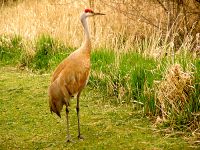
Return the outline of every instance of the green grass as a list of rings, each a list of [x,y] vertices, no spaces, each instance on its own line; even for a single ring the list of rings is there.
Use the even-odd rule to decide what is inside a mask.
[[[34,56],[32,61],[31,61],[29,66],[35,70],[40,70],[44,71],[51,70],[57,66],[59,62],[60,62],[74,50],[74,49],[69,47],[65,47],[62,43],[55,39],[54,39],[48,35],[42,35],[36,39],[35,45],[35,49],[36,53]]]
[[[23,50],[23,46],[22,39],[20,36],[16,35],[12,36],[0,36],[0,61],[4,62],[4,64],[17,64],[19,62],[21,54]]]
[[[74,149],[151,149],[191,149],[190,145],[180,137],[172,134],[172,136],[162,134],[152,126],[151,122],[140,113],[133,109],[132,105],[121,105],[115,106],[110,103],[112,97],[106,97],[101,91],[95,90],[88,86],[81,96],[81,129],[85,139],[84,141],[78,141],[76,137],[77,135],[77,124],[75,108],[76,101],[72,99],[70,110],[70,132],[75,143],[65,143],[66,135],[66,123],[64,111],[62,113],[62,117],[61,119],[50,113],[47,101],[47,90],[50,78],[49,74],[40,75],[28,72],[22,72],[12,67],[1,67],[0,70],[0,127],[0,149]]]
[[[192,57],[191,53],[184,49],[179,53],[176,54],[173,58],[169,55],[166,56],[157,60],[142,53],[137,53],[133,50],[122,53],[108,49],[101,48],[99,49],[92,50],[91,59],[92,68],[89,83],[90,88],[101,91],[103,93],[102,97],[107,97],[107,103],[114,105],[117,107],[122,104],[129,104],[127,105],[140,104],[138,105],[134,105],[137,110],[141,110],[141,114],[144,116],[146,115],[154,118],[160,115],[160,110],[157,105],[157,99],[155,95],[156,91],[155,84],[163,80],[166,71],[172,64],[177,63],[181,65],[184,71],[192,73],[195,77],[193,87],[193,91],[190,95],[190,103],[182,110],[182,114],[171,112],[167,123],[163,125],[184,132],[188,130],[192,132],[197,131],[199,125],[198,118],[192,114],[199,113],[200,107],[199,95],[200,87],[199,83],[200,79],[199,73],[200,67],[200,59]],[[22,69],[30,70],[36,73],[44,74],[52,72],[60,62],[70,54],[70,53],[76,49],[69,47],[58,40],[53,38],[48,35],[42,35],[35,39],[35,41],[25,41],[19,36],[0,36],[0,66],[17,66]],[[148,49],[144,50],[148,52]]]

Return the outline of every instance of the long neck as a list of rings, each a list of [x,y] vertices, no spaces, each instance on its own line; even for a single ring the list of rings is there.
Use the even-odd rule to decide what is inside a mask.
[[[88,26],[86,19],[86,17],[82,17],[81,20],[84,30],[85,37],[84,40],[83,45],[82,43],[83,50],[90,53],[91,49],[91,44],[89,31]]]

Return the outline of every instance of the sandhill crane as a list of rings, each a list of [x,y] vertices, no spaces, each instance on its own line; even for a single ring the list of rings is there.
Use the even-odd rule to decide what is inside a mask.
[[[70,99],[73,97],[77,96],[77,103],[76,107],[78,122],[78,137],[79,139],[83,139],[83,138],[80,133],[80,127],[79,106],[79,100],[81,92],[86,85],[87,84],[90,72],[90,61],[91,45],[90,36],[87,23],[87,17],[89,17],[97,15],[105,15],[101,13],[96,13],[94,12],[90,9],[85,9],[80,18],[84,29],[84,33],[85,35],[84,41],[79,49],[78,49],[72,53],[65,59],[59,64],[53,73],[51,80],[51,83],[48,90],[49,100],[50,111],[55,113],[60,117],[61,117],[60,113],[64,105],[66,106],[66,110],[67,130],[67,139],[68,143],[70,141],[69,126],[69,118],[68,120],[69,108],[68,110]]]

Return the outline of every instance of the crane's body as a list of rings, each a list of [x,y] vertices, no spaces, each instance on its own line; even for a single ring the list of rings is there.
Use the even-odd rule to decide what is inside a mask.
[[[82,91],[87,84],[89,78],[90,70],[90,63],[91,43],[86,18],[90,16],[99,15],[103,15],[105,14],[95,13],[90,9],[86,9],[82,15],[81,16],[81,21],[84,28],[85,38],[83,43],[81,47],[72,53],[65,59],[61,62],[55,70],[52,76],[51,82],[48,93],[49,93],[49,101],[50,111],[55,113],[60,117],[61,117],[60,113],[64,105],[66,106],[67,131],[67,141],[70,141],[69,130],[69,122],[68,115],[69,111],[68,109],[69,103],[71,98],[77,96],[77,106],[76,106],[78,121],[78,138],[82,140],[82,136],[80,135],[79,102],[79,98]]]
[[[83,91],[82,90],[86,85],[89,77],[90,69],[90,51],[87,45],[86,47],[82,47],[71,54],[65,59],[60,63],[54,72],[51,80],[51,84],[49,90],[50,101],[51,111],[55,112],[58,116],[60,116],[60,112],[62,109],[63,105],[68,105],[71,98],[77,96],[79,92]]]

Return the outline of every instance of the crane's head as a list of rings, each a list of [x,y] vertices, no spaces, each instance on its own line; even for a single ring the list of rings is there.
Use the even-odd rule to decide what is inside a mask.
[[[106,14],[94,12],[92,9],[88,8],[84,10],[83,15],[85,18],[98,15],[104,15]]]

